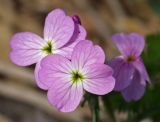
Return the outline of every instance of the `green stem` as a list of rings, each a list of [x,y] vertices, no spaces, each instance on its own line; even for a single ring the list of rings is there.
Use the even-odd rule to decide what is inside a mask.
[[[132,112],[128,111],[128,120],[126,121],[131,122],[135,122],[136,120],[136,118],[134,117]]]
[[[116,122],[115,115],[114,117],[114,112],[112,108],[112,105],[109,99],[105,96],[104,98],[103,96],[103,100],[105,108],[105,109],[108,115],[109,122]]]
[[[89,94],[88,101],[92,114],[92,121],[95,122],[100,122],[99,109],[99,103],[98,96],[91,94]]]
[[[95,105],[94,107],[93,114],[93,122],[99,122],[100,121],[99,116],[99,107],[98,109]]]

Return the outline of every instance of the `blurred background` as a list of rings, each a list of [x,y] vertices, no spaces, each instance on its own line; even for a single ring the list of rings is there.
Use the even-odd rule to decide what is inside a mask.
[[[36,87],[34,79],[33,70],[34,66],[26,67],[19,67],[11,63],[9,56],[10,49],[9,45],[10,39],[15,32],[30,31],[36,33],[42,36],[45,17],[50,11],[56,8],[61,8],[65,10],[68,15],[76,15],[80,16],[83,25],[86,29],[88,33],[87,38],[102,46],[107,56],[106,61],[119,54],[111,41],[111,35],[118,32],[137,32],[146,36],[147,42],[150,52],[143,56],[153,82],[147,90],[146,94],[141,101],[131,104],[126,104],[120,96],[110,95],[109,94],[110,100],[114,100],[112,106],[113,112],[117,122],[130,122],[127,120],[128,112],[134,113],[140,112],[142,119],[137,119],[132,122],[138,122],[142,120],[145,122],[160,122],[160,105],[158,97],[160,93],[158,85],[156,85],[160,78],[158,74],[158,65],[160,68],[160,56],[159,51],[160,41],[160,37],[158,33],[160,29],[160,0],[0,0],[0,122],[91,122],[91,113],[86,103],[83,108],[79,107],[75,112],[66,114],[59,112],[49,105],[46,98],[46,93]],[[101,118],[102,122],[110,122],[107,115],[101,102],[100,101],[101,113]],[[147,111],[153,114],[143,114],[142,112]],[[147,107],[152,105],[153,112]]]

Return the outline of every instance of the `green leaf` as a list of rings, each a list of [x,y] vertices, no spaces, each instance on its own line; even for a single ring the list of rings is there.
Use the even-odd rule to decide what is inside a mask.
[[[142,55],[143,59],[149,73],[149,76],[150,74],[152,80],[157,80],[158,76],[159,78],[160,72],[160,50],[159,52],[160,48],[160,34],[158,33],[159,34],[150,35],[146,36],[146,48]]]

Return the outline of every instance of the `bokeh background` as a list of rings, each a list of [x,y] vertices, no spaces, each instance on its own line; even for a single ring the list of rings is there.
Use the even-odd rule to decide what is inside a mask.
[[[160,0],[0,0],[0,122],[91,122],[91,113],[86,103],[84,108],[79,107],[75,112],[65,114],[59,112],[49,105],[46,98],[46,93],[39,89],[37,87],[34,80],[33,70],[34,66],[26,67],[19,67],[15,65],[10,61],[9,56],[10,49],[9,44],[11,38],[15,32],[29,31],[34,32],[42,36],[45,17],[50,11],[56,8],[62,8],[70,15],[79,15],[83,25],[86,29],[88,33],[87,38],[102,46],[106,54],[106,61],[119,54],[111,41],[111,35],[120,32],[136,32],[142,34],[147,37],[147,40],[154,40],[155,44],[151,45],[153,53],[147,54],[152,57],[143,56],[145,60],[153,81],[152,87],[151,92],[155,89],[156,93],[160,93],[160,91],[156,91],[160,87],[156,88],[154,86],[154,82],[158,82],[159,78],[157,67],[160,71],[159,49],[160,45],[156,40],[160,38],[157,33],[160,31]],[[146,104],[150,106],[151,103],[157,110],[153,112],[154,116],[150,115],[143,115],[142,120],[145,122],[160,122],[160,118],[157,118],[158,113],[160,117],[160,106],[158,103],[154,104],[155,100],[154,98],[160,96],[160,94],[156,94],[157,96],[149,92],[145,94],[152,94],[153,99],[150,103],[146,102],[151,97],[145,96],[143,100],[133,105],[135,106],[134,112],[141,111],[137,109]],[[112,108],[117,122],[128,122],[127,118],[129,110],[134,107],[130,104],[127,108],[120,97],[113,98],[111,95],[111,98],[115,103]],[[109,122],[108,117],[101,102],[100,101],[101,111],[101,118],[102,122]],[[147,60],[152,58],[155,56],[154,61]],[[127,109],[119,109],[118,105]],[[139,122],[139,118],[133,122]],[[150,112],[147,107],[146,111]],[[122,105],[117,104],[122,102]],[[156,113],[156,117],[154,113]]]

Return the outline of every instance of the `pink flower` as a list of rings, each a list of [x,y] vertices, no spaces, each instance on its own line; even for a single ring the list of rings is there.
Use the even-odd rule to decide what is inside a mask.
[[[99,46],[95,46],[91,43],[93,42],[87,41],[86,40],[78,43],[75,47],[72,54],[71,60],[68,59],[60,55],[51,55],[44,58],[41,63],[41,68],[39,71],[39,78],[42,83],[49,87],[48,92],[48,96],[49,102],[59,110],[63,112],[70,112],[75,110],[79,104],[81,99],[83,95],[83,89],[87,91],[88,92],[99,95],[103,95],[108,93],[111,92],[114,87],[115,83],[115,81],[113,77],[112,76],[113,72],[111,68],[108,66],[104,64],[105,56],[103,51]]]
[[[59,54],[71,59],[71,55],[74,47],[80,40],[84,40],[86,36],[86,32],[84,28],[76,21],[73,18],[66,15],[63,10],[59,9],[56,9],[51,12],[50,12],[46,18],[45,22],[44,31],[44,39],[39,36],[33,33],[29,32],[23,32],[15,34],[12,38],[10,43],[12,50],[10,54],[10,59],[11,57],[12,62],[20,66],[27,66],[32,64],[37,63],[35,73],[36,80],[39,87],[43,89],[48,89],[46,86],[39,82],[39,80],[37,76],[37,72],[40,68],[39,64],[42,59],[48,55],[53,54]]]
[[[142,60],[140,57],[145,45],[144,37],[138,34],[134,33],[133,33],[126,35],[122,33],[118,34],[115,34],[112,38],[113,41],[121,53],[121,56],[119,56],[110,61],[109,65],[114,69],[114,75],[112,75],[116,78],[116,82],[114,90],[118,91],[122,91],[121,92],[126,101],[137,100],[139,100],[143,95],[145,90],[146,82],[146,81],[150,81],[149,77]]]

